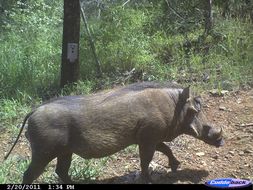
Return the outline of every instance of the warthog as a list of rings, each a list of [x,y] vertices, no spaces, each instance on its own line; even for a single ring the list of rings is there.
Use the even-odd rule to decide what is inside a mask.
[[[171,141],[178,136],[182,134],[188,134],[209,144],[218,147],[223,145],[222,128],[218,130],[208,123],[203,113],[201,98],[198,96],[193,96],[189,87],[183,88],[173,84],[161,84],[153,82],[145,82],[143,83],[138,83],[109,91],[105,91],[95,94],[83,96],[72,96],[62,97],[43,104],[34,110],[25,117],[19,134],[15,142],[10,151],[5,158],[7,158],[17,141],[28,119],[28,126],[26,135],[30,143],[32,151],[32,160],[28,168],[23,175],[23,183],[27,184],[33,182],[43,171],[46,166],[52,159],[57,158],[56,172],[63,182],[67,183],[71,183],[71,178],[68,173],[71,163],[72,154],[74,153],[86,159],[95,158],[99,158],[111,155],[133,144],[138,144],[139,148],[141,171],[141,176],[145,183],[151,181],[148,170],[148,166],[151,161],[155,151],[159,151],[165,154],[169,160],[169,165],[173,171],[176,171],[180,163],[174,156],[169,146],[164,143]]]

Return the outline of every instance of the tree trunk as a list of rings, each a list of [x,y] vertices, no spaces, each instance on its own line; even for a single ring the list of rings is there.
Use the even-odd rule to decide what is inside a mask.
[[[70,83],[76,82],[79,78],[80,73],[79,56],[79,49],[80,27],[80,7],[79,0],[64,0],[64,14],[63,31],[62,52],[61,76],[61,80],[60,85],[62,87],[67,84]]]
[[[205,35],[208,35],[211,29],[212,29],[213,23],[212,7],[212,0],[205,0],[204,3],[205,3],[204,6],[204,10],[205,26]]]

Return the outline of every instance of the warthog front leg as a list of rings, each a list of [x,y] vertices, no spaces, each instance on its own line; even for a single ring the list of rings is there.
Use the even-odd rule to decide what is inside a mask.
[[[159,141],[163,136],[163,129],[167,127],[159,120],[155,120],[151,121],[146,119],[141,122],[140,125],[141,126],[138,132],[137,133],[137,140],[139,147],[140,160],[141,170],[141,176],[145,183],[152,183],[152,180],[150,175],[149,174],[149,165],[151,161],[156,150],[156,146]]]
[[[167,145],[164,143],[160,143],[156,146],[156,150],[161,152],[167,156],[169,161],[169,165],[171,168],[172,172],[176,172],[178,167],[179,167],[180,163],[175,157],[172,152],[168,145]]]

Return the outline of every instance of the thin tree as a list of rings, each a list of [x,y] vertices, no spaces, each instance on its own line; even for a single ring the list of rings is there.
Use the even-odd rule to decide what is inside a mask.
[[[80,74],[79,55],[79,49],[80,27],[80,7],[79,0],[64,0],[64,12],[63,31],[62,52],[61,76],[60,86],[63,87],[67,84],[70,83],[76,82],[79,78]]]
[[[213,21],[212,6],[212,0],[205,0],[204,2],[203,0],[204,6],[204,11],[205,25],[205,29],[204,34],[205,36],[208,35],[213,26]]]
[[[92,36],[90,32],[87,19],[84,11],[82,7],[81,0],[80,3],[81,13],[85,28],[87,32],[88,38],[90,43],[91,49],[92,50],[95,61],[96,69],[97,77],[102,77],[101,63],[100,63],[96,50],[95,44]]]

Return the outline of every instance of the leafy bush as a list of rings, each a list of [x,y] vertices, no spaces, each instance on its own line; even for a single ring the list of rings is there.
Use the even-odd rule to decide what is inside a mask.
[[[17,184],[21,183],[21,181],[23,173],[28,166],[29,162],[25,159],[21,157],[12,157],[12,158],[7,160],[3,163],[0,163],[0,184],[8,184],[12,183],[13,184]]]
[[[2,34],[0,38],[1,47],[0,48],[1,53],[0,62],[0,97],[5,97],[9,96],[16,97],[18,96],[17,91],[25,91],[30,94],[36,95],[45,92],[48,87],[58,84],[61,49],[61,27],[58,26],[62,22],[60,18],[62,10],[59,2],[55,9],[47,4],[42,0],[33,3],[32,2],[25,4],[18,0],[14,7],[9,12],[9,22],[5,24],[5,31],[1,31]],[[16,8],[22,4],[23,8]]]

